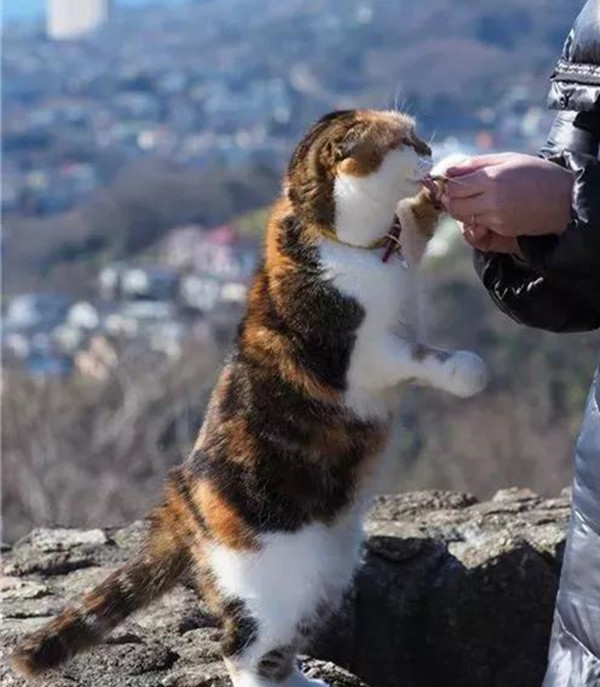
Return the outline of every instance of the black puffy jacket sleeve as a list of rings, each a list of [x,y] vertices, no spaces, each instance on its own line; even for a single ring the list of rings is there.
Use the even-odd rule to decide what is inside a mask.
[[[563,235],[555,236],[519,237],[519,244],[523,255],[522,259],[508,255],[475,251],[474,261],[476,270],[495,303],[506,313],[516,321],[530,326],[557,332],[584,331],[600,328],[600,162],[598,158],[598,142],[600,138],[600,113],[563,113],[558,114],[542,155],[572,171],[575,179],[571,222]]]

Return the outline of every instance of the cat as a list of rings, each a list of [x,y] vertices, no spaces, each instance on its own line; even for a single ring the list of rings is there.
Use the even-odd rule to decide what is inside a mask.
[[[12,663],[23,675],[38,675],[97,643],[123,619],[172,588],[184,576],[193,580],[199,593],[223,625],[222,650],[234,687],[307,687],[325,684],[304,676],[295,659],[324,621],[337,610],[350,586],[360,557],[363,518],[372,497],[385,486],[386,473],[398,459],[398,430],[394,423],[400,384],[407,379],[466,397],[481,391],[485,382],[485,366],[475,354],[434,350],[415,340],[408,316],[412,276],[439,219],[439,210],[430,192],[418,182],[430,168],[430,149],[416,134],[414,120],[400,113],[348,109],[328,114],[313,126],[292,155],[281,192],[268,221],[262,261],[253,279],[234,350],[225,364],[212,395],[200,433],[189,459],[169,474],[164,502],[151,513],[147,538],[141,552],[82,599],[17,646]],[[399,213],[403,255],[389,253],[383,245]]]

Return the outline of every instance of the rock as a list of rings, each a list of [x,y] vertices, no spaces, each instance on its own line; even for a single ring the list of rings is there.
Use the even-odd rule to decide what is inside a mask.
[[[500,491],[491,502],[479,503],[470,495],[427,492],[381,497],[375,503],[367,528],[370,535],[365,547],[365,560],[344,613],[320,639],[312,654],[332,660],[358,675],[373,687],[482,687],[539,687],[543,679],[549,635],[570,505],[567,497],[545,500],[528,490],[513,489]]]
[[[344,610],[317,640],[311,652],[315,658],[303,659],[305,671],[335,687],[481,687],[539,687],[542,680],[552,613],[569,512],[568,492],[548,501],[525,489],[504,489],[489,502],[480,503],[471,495],[429,491],[377,498],[368,522],[363,564]],[[112,633],[104,645],[74,659],[68,666],[42,680],[43,687],[225,687],[230,685],[219,652],[219,629],[188,587],[181,585],[162,600],[134,616]],[[14,676],[7,664],[8,653],[19,637],[36,629],[67,602],[76,599],[128,558],[144,536],[143,522],[122,529],[68,530],[63,528],[36,530],[4,553],[4,576],[0,578],[0,595],[4,617],[0,631],[0,687],[22,687],[27,682]]]
[[[512,487],[498,490],[491,500],[494,501],[505,501],[527,502],[534,501],[538,502],[542,499],[534,492],[527,488]]]
[[[4,568],[5,573],[16,575],[40,574],[44,576],[62,575],[71,571],[111,561],[122,562],[127,555],[112,542],[107,532],[101,529],[85,530],[66,528],[35,529],[15,545],[10,556],[5,557],[10,560]]]
[[[4,601],[22,600],[27,599],[37,599],[51,593],[47,585],[33,581],[27,581],[11,576],[2,576],[0,579],[0,592]],[[3,610],[6,608],[3,605]]]
[[[86,530],[70,529],[70,528],[42,529],[38,528],[33,530],[26,539],[32,547],[40,551],[47,552],[51,552],[69,550],[79,547],[84,547],[91,548],[104,545],[108,540],[107,534],[102,529]]]
[[[229,687],[230,683],[220,653],[219,642],[220,632],[215,626],[215,620],[200,606],[195,593],[181,585],[158,602],[131,618],[111,634],[104,645],[75,658],[64,668],[46,676],[38,683],[44,687],[199,687]],[[68,602],[78,599],[84,591],[97,584],[132,552],[143,536],[144,528],[140,522],[122,530],[37,530],[17,543],[4,559],[4,574],[0,579],[0,599],[4,616],[0,631],[0,687],[22,687],[29,683],[11,672],[8,660],[11,648],[21,636],[36,630]],[[304,667],[312,676],[329,681],[330,687],[366,687],[363,682],[348,672],[329,663],[306,658]],[[83,560],[86,565],[72,565]]]

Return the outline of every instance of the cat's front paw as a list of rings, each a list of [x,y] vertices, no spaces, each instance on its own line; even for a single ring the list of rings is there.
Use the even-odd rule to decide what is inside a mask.
[[[473,353],[466,351],[456,351],[447,360],[444,365],[446,376],[444,387],[448,392],[456,396],[464,398],[471,397],[483,390],[487,383],[487,372],[486,365],[480,357]]]

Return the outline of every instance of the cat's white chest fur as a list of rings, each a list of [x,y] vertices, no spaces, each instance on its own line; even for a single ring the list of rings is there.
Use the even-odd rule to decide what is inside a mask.
[[[407,289],[410,277],[407,263],[396,255],[392,255],[386,263],[382,259],[382,249],[371,250],[354,247],[331,241],[325,240],[320,248],[320,259],[323,269],[323,277],[331,282],[343,294],[354,298],[363,306],[370,321],[369,328],[384,328],[393,324],[400,316],[405,306],[404,299],[408,296]]]
[[[320,247],[320,259],[324,276],[342,295],[353,298],[362,306],[365,316],[358,330],[347,376],[346,404],[361,416],[383,416],[389,412],[388,394],[384,394],[365,383],[377,367],[375,358],[386,335],[393,333],[409,338],[413,335],[416,268],[408,266],[407,262],[394,254],[384,264],[381,250],[368,250],[326,240]]]

